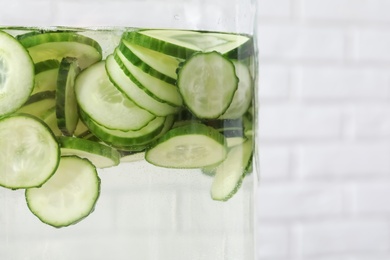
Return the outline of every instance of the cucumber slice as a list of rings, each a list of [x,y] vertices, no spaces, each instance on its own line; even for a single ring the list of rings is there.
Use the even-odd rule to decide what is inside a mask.
[[[126,58],[117,48],[114,54],[116,59],[119,59],[126,68],[127,69],[129,78],[138,86],[143,89],[151,96],[160,102],[168,104],[172,106],[182,106],[182,99],[180,94],[176,86],[165,82],[148,74],[144,72],[139,68],[134,65],[129,61]]]
[[[97,174],[95,166],[86,159],[82,159],[75,156],[63,156],[60,161],[59,166],[54,176],[40,188],[35,188],[27,189],[25,193],[27,204],[31,212],[41,220],[42,222],[57,228],[65,227],[76,223],[80,221],[90,214],[94,209],[96,203],[100,193],[100,179]]]
[[[10,35],[0,30],[0,117],[4,116],[16,111],[18,109],[27,101],[34,87],[34,66],[30,56],[24,47],[14,38]]]
[[[60,155],[60,149],[55,137],[49,128],[40,120],[35,117],[25,114],[14,114],[0,119],[0,136],[4,137],[0,139],[0,186],[13,189],[36,187],[40,186],[48,180],[54,173],[58,166]]]
[[[79,157],[88,159],[90,161],[98,168],[105,168],[114,166],[118,165],[121,156],[119,152],[115,149],[106,145],[80,138],[60,136],[58,139],[61,149],[61,155],[75,155]]]
[[[109,129],[126,131],[133,130],[131,131],[138,130],[142,128],[155,118],[156,116],[139,107],[125,96],[112,84],[107,75],[105,68],[105,62],[103,61],[93,65],[82,72],[76,80],[75,92],[78,103],[82,110],[97,123]]]
[[[228,108],[223,115],[218,118],[223,119],[231,119],[240,118],[248,109],[252,101],[253,97],[252,92],[253,94],[253,81],[248,67],[242,63],[233,60],[235,66],[235,70],[236,74],[239,79],[238,87]]]
[[[55,59],[60,61],[65,57],[73,57],[77,58],[80,69],[84,69],[94,63],[102,59],[102,49],[98,42],[97,42],[91,38],[84,36],[75,32],[53,31],[47,32],[39,32],[27,33],[23,35],[19,35],[18,39],[22,44],[27,49],[33,60],[36,63],[50,59]]]
[[[243,59],[253,54],[253,42],[252,37],[236,34],[209,32],[195,31],[173,30],[153,29],[151,30],[142,30],[127,32],[123,34],[123,39],[133,43],[165,54],[183,59],[186,59],[193,54],[200,51],[203,52],[207,52],[216,51],[230,58],[238,58]]]
[[[222,161],[225,159],[227,152],[226,140],[219,132],[212,128],[201,124],[194,123],[172,129],[160,138],[156,140],[146,152],[145,159],[150,163],[157,166],[171,168],[199,168],[214,164]]]
[[[127,69],[120,59],[117,58],[113,55],[109,55],[106,60],[106,69],[110,79],[116,87],[130,99],[140,107],[144,109],[157,116],[165,116],[176,113],[179,109],[178,107],[174,107],[166,103],[161,102],[153,97],[150,92],[136,84],[130,79],[131,76]]]
[[[131,152],[123,151],[121,154],[120,162],[123,163],[127,163],[132,162],[141,161],[145,159],[145,152]]]
[[[185,62],[178,72],[178,79],[177,83],[180,92],[186,105],[191,112],[199,118],[209,119],[218,118],[228,109],[238,85],[238,79],[235,72],[234,64],[217,52],[211,52],[207,53],[197,53]]]
[[[42,91],[44,92],[39,92],[30,96],[26,103],[19,109],[16,111],[19,113],[26,113],[41,118],[44,113],[54,106],[55,106],[56,102],[55,98],[56,94],[55,91]]]
[[[58,127],[56,113],[56,107],[54,106],[48,110],[40,115],[40,117],[47,125],[51,130],[55,136],[61,136],[62,134],[62,132]]]
[[[226,159],[219,165],[215,169],[215,174],[211,188],[211,197],[215,200],[226,201],[232,197],[236,193],[240,186],[244,177],[248,173],[248,169],[252,161],[253,147],[252,140],[248,140],[241,145],[234,146],[230,149]]]
[[[76,101],[74,88],[75,80],[81,69],[78,66],[78,62],[76,58],[66,57],[62,59],[60,64],[58,76],[56,98],[56,114],[58,127],[64,135],[72,136],[76,127],[79,119],[78,112],[78,106]]]
[[[125,57],[132,63],[146,73],[170,84],[176,84],[177,75],[176,71],[179,66],[179,63],[183,60],[155,51],[151,50],[124,40],[122,40],[118,47]]]
[[[58,70],[60,63],[58,60],[47,60],[35,64],[35,81],[34,88],[32,94],[45,91],[55,91],[56,89],[57,84]]]
[[[80,115],[83,121],[94,135],[102,141],[115,147],[137,146],[146,144],[150,142],[154,137],[160,133],[164,126],[164,123],[166,119],[165,117],[157,117],[150,122],[144,127],[139,130],[133,131],[124,131],[109,129],[99,124],[89,117],[84,111],[80,110]]]

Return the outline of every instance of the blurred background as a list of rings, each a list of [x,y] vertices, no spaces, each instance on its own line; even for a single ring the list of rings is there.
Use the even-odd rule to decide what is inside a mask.
[[[258,195],[258,260],[390,260],[390,77],[390,0],[258,0],[258,34],[260,50],[260,160],[261,179]]]

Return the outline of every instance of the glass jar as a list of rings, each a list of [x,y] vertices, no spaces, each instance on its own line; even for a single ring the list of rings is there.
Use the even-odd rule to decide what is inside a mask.
[[[102,259],[181,260],[255,260],[255,192],[257,185],[256,167],[257,67],[255,28],[256,0],[168,0],[164,1],[132,0],[95,1],[56,0],[26,1],[16,0],[0,7],[0,101],[5,105],[0,107],[0,191],[0,259],[15,260],[70,260]]]

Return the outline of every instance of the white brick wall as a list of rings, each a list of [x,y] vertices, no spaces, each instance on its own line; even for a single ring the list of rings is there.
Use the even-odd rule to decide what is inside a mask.
[[[379,260],[390,259],[390,81],[390,0],[259,0],[260,92],[260,161],[261,181],[258,193],[258,260]]]

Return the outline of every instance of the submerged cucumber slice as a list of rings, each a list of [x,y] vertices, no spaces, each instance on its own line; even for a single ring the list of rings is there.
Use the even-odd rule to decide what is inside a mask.
[[[214,169],[215,173],[211,189],[211,196],[214,200],[218,200],[225,201],[229,199],[236,193],[240,186],[244,177],[248,173],[248,169],[251,163],[252,156],[253,150],[253,145],[252,140],[249,139],[241,145],[234,146],[230,149],[226,159],[219,165]]]
[[[250,73],[248,66],[242,63],[233,60],[235,66],[235,70],[236,74],[239,79],[238,87],[228,108],[224,113],[224,114],[219,117],[221,119],[233,119],[241,117],[248,109],[252,102],[253,96],[253,80]]]
[[[134,44],[125,40],[122,40],[118,47],[125,57],[132,63],[146,73],[159,79],[171,84],[175,84],[177,77],[176,71],[179,66],[179,64],[182,60],[162,53]]]
[[[172,30],[154,29],[149,30],[143,30],[127,32],[123,35],[123,39],[135,44],[169,55],[183,59],[186,59],[193,54],[197,52],[207,52],[216,51],[230,58],[239,59],[245,58],[249,56],[253,53],[253,45],[252,38],[248,36],[235,34],[209,32],[195,31]]]
[[[160,101],[148,91],[135,83],[131,80],[131,76],[127,69],[121,60],[113,55],[109,55],[106,60],[106,69],[110,79],[116,87],[130,99],[140,107],[144,109],[157,116],[166,116],[178,112],[179,108]]]
[[[115,149],[106,145],[100,144],[100,143],[79,138],[62,136],[58,139],[60,144],[62,156],[67,155],[75,155],[80,157],[85,158],[92,162],[97,168],[105,168],[114,166],[119,164],[120,157],[121,157],[120,153]]]
[[[96,203],[100,193],[100,179],[97,174],[95,166],[86,159],[82,159],[75,156],[66,156],[61,158],[58,168],[54,176],[40,188],[35,188],[27,189],[25,193],[27,204],[32,213],[38,217],[43,222],[54,227],[59,228],[71,225],[80,221],[90,214],[94,209]]]
[[[56,102],[55,99],[56,94],[55,91],[42,91],[44,92],[39,92],[34,94],[30,96],[26,103],[19,109],[16,111],[19,113],[25,113],[36,116],[40,118],[45,112],[54,106]]]
[[[188,109],[199,118],[211,119],[219,117],[228,109],[238,85],[238,79],[235,72],[235,68],[232,62],[216,52],[211,52],[207,53],[197,53],[185,62],[178,72],[178,80],[177,82],[179,90]]]
[[[32,94],[45,91],[55,91],[56,89],[57,84],[58,70],[60,63],[58,60],[47,60],[35,64],[35,82],[33,92]]]
[[[166,121],[166,117],[157,117],[150,122],[144,127],[138,130],[134,131],[125,131],[109,129],[99,124],[92,119],[84,112],[80,109],[80,115],[83,121],[94,135],[104,142],[118,148],[132,146],[137,146],[146,144],[152,141],[154,137],[160,133],[164,126],[164,122]]]
[[[40,120],[35,117],[25,114],[15,114],[0,119],[0,136],[4,137],[0,139],[0,185],[8,188],[15,189],[27,188],[40,186],[48,180],[54,173],[57,168],[60,156],[60,149],[55,137],[49,128]]]
[[[136,105],[117,89],[110,81],[105,69],[105,62],[103,61],[93,65],[82,72],[76,80],[75,92],[78,103],[82,110],[97,123],[109,129],[126,131],[133,130],[137,130],[142,128],[156,117],[152,114]]]
[[[33,60],[36,63],[50,59],[56,59],[60,61],[65,57],[73,57],[77,58],[80,69],[84,69],[94,63],[102,59],[102,49],[98,42],[97,42],[91,38],[81,35],[75,32],[47,31],[49,32],[36,32],[19,35],[18,39],[22,44],[27,49]]]
[[[150,148],[146,151],[145,158],[148,162],[157,166],[172,168],[199,168],[214,164],[222,161],[225,159],[227,152],[226,140],[219,132],[212,128],[204,125],[195,123],[186,125],[172,129],[155,141]]]
[[[182,99],[180,94],[176,86],[172,84],[167,83],[146,73],[136,66],[131,63],[124,55],[118,48],[114,54],[116,59],[120,60],[126,68],[129,74],[128,75],[133,82],[141,88],[143,89],[160,102],[169,104],[173,106],[182,106]]]
[[[60,64],[58,76],[56,96],[56,114],[58,127],[64,135],[72,136],[75,129],[79,119],[78,112],[78,107],[75,96],[74,92],[74,88],[75,80],[81,69],[78,66],[78,62],[76,58],[67,57],[63,58]]]
[[[34,86],[34,66],[30,56],[26,50],[17,40],[7,33],[0,31],[0,117],[12,113],[22,106],[27,101]]]

